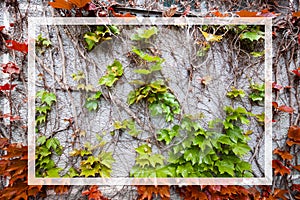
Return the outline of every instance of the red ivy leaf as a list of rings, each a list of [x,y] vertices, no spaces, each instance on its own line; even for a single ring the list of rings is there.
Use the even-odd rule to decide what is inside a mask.
[[[108,8],[108,10],[110,10],[113,16],[116,17],[135,17],[135,15],[133,15],[128,12],[123,14],[118,13],[117,14],[112,7]]]
[[[11,85],[7,83],[5,85],[1,86],[0,87],[0,91],[3,90],[13,90],[16,86],[18,84],[13,84]]]
[[[2,31],[5,27],[6,26],[0,26],[0,31]]]
[[[272,167],[275,171],[274,173],[276,174],[274,175],[281,174],[281,176],[284,176],[284,174],[290,174],[291,172],[291,171],[288,167],[284,166],[282,162],[278,160],[273,160],[272,163]]]
[[[272,85],[272,89],[279,90],[280,90],[284,87],[280,85],[275,82],[273,82]]]
[[[300,184],[293,184],[291,188],[293,191],[297,191],[300,192]]]
[[[300,44],[300,34],[298,34],[298,44]]]
[[[278,103],[276,102],[272,102],[272,106],[276,109],[278,108]]]
[[[293,70],[291,71],[296,75],[300,77],[300,70],[298,69]],[[299,41],[299,45],[300,43],[300,36],[299,38],[300,34],[298,37]]]
[[[292,155],[287,151],[282,151],[277,148],[273,151],[273,153],[278,155],[284,160],[292,160],[293,156],[294,155]]]
[[[22,43],[12,40],[6,40],[6,44],[7,48],[14,50],[16,50],[26,54],[28,53],[28,44],[26,42]]]
[[[18,74],[20,73],[20,69],[19,68],[16,64],[12,62],[8,62],[7,64],[2,64],[2,66],[3,70],[2,70],[4,73],[13,74],[13,73]]]
[[[12,116],[11,114],[5,114],[1,116],[0,117],[1,118],[8,118],[11,120],[9,121],[14,121],[22,119],[20,118],[22,117],[15,115],[16,116]]]
[[[292,114],[294,110],[294,109],[290,107],[285,105],[282,105],[278,107],[278,110],[281,111],[286,112]]]

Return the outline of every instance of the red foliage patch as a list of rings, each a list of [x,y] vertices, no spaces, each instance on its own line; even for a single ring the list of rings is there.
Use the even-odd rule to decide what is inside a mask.
[[[14,40],[6,40],[6,47],[13,50],[19,51],[26,54],[28,53],[28,44],[26,42],[22,43],[18,42]]]
[[[16,84],[10,84],[6,83],[5,85],[1,86],[0,87],[0,91],[5,90],[12,90],[18,85]]]
[[[16,64],[12,62],[8,62],[7,64],[2,64],[2,66],[3,70],[2,70],[4,73],[13,74],[13,73],[18,74],[20,73],[20,69]]]
[[[280,174],[282,176],[284,176],[286,174],[290,174],[291,172],[291,171],[288,167],[284,166],[282,162],[278,160],[273,160],[272,163],[272,168],[274,169],[274,173],[275,175]]]

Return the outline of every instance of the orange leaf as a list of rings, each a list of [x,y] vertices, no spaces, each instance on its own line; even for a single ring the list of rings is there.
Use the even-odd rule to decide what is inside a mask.
[[[55,2],[48,2],[48,4],[54,8],[64,9],[71,10],[72,8],[72,3],[68,2],[70,1],[64,0],[55,0]]]
[[[298,126],[291,126],[288,131],[288,137],[293,140],[299,142],[300,142],[300,127]]]
[[[295,144],[298,145],[300,145],[300,140],[299,142],[291,140],[287,140],[287,142],[285,142],[289,145],[287,146],[291,146]]]
[[[294,110],[293,108],[285,105],[282,105],[278,107],[278,110],[292,114]]]
[[[82,192],[82,195],[88,196],[88,199],[91,200],[108,200],[107,198],[103,196],[100,190],[99,190],[97,185],[94,185],[89,188],[89,189]]]
[[[0,138],[0,149],[4,148],[5,146],[9,144],[8,141],[8,139],[6,138]]]
[[[56,194],[63,194],[68,192],[69,188],[69,186],[60,185],[56,185],[55,187],[54,185],[54,190]]]
[[[263,17],[275,17],[281,14],[276,14],[275,12],[271,12],[267,9],[263,9],[260,13],[259,15],[258,13],[258,16]]]
[[[217,17],[225,17],[230,16],[226,13],[224,14],[218,11],[219,10],[211,12],[211,13]]]
[[[290,174],[291,172],[291,171],[288,167],[284,166],[282,162],[278,160],[273,160],[272,163],[272,167],[275,171],[274,173],[276,174],[274,175],[281,174],[281,176],[284,176],[286,174]]]
[[[287,200],[287,197],[286,199],[285,195],[288,191],[289,190],[284,190],[276,188],[274,191],[274,192],[272,196],[276,198],[276,199],[280,199],[279,198],[283,200]]]
[[[292,156],[288,151],[282,151],[277,148],[273,151],[274,154],[278,154],[283,160],[290,160],[293,158],[293,154]]]
[[[251,12],[246,10],[242,10],[235,13],[241,17],[258,17],[257,14],[257,12]]]
[[[4,26],[0,26],[0,32],[6,27]]]
[[[300,165],[293,166],[294,169],[298,170],[298,171],[300,171]],[[300,185],[299,186],[300,186]],[[299,187],[300,188],[300,187]],[[300,192],[300,191],[299,192]]]
[[[300,17],[300,11],[296,11],[298,12],[292,12],[292,16],[295,17]]]
[[[141,197],[138,199],[143,200],[145,199],[150,200],[152,199],[152,195],[155,194],[157,196],[158,194],[161,198],[162,199],[169,199],[170,197],[170,190],[169,186],[137,186],[137,190],[139,194]]]

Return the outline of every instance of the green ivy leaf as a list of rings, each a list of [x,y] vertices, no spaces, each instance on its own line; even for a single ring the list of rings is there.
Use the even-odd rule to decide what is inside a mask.
[[[232,140],[231,140],[229,136],[225,135],[223,135],[219,137],[218,142],[223,143],[221,144],[233,145],[234,144]]]
[[[236,126],[234,126],[230,129],[226,130],[226,133],[231,140],[232,141],[235,143],[237,143],[240,138],[242,140],[244,138],[243,131],[242,129]]]
[[[161,70],[162,68],[161,64],[159,63],[156,64],[150,67],[150,71],[152,72]]]
[[[150,28],[145,30],[139,29],[137,32],[139,33],[132,35],[131,40],[135,40],[136,41],[144,39],[148,39],[155,34],[159,33],[158,32],[158,29],[156,27],[152,27]]]
[[[233,162],[231,162],[226,160],[220,161],[220,160],[215,163],[215,164],[218,168],[220,173],[222,174],[227,173],[233,177],[235,175],[234,170],[234,166]]]
[[[154,154],[149,157],[149,161],[150,165],[153,165],[151,166],[156,167],[156,163],[157,164],[163,165],[164,156],[160,154]]]
[[[115,160],[112,156],[112,152],[101,152],[99,156],[99,157],[101,164],[105,166],[109,169],[113,168],[112,167],[112,163],[116,161]]]
[[[59,172],[63,169],[59,168],[53,168],[48,170],[47,171],[47,177],[60,177]]]
[[[94,111],[98,109],[98,101],[96,100],[90,100],[86,102],[84,106],[90,111]]]
[[[162,114],[163,112],[161,105],[158,103],[152,103],[149,105],[149,109],[151,113],[151,115],[156,116]]]
[[[245,161],[240,161],[240,162],[236,164],[236,169],[241,172],[246,171],[252,171],[252,165],[249,163]]]
[[[108,27],[112,33],[116,35],[120,34],[120,32],[117,26],[111,25],[109,26]]]
[[[45,137],[47,136],[40,136],[37,140],[37,144],[39,145],[43,145],[45,143],[47,138]]]
[[[145,144],[141,145],[137,148],[135,148],[136,152],[142,155],[142,154],[146,154],[150,155],[152,152],[151,148],[149,144]]]
[[[88,51],[92,50],[97,42],[99,42],[100,39],[99,36],[98,37],[95,33],[89,32],[84,34],[84,38],[87,44],[87,47],[86,47]]]
[[[105,85],[109,87],[111,87],[114,83],[114,82],[118,80],[118,78],[116,78],[116,76],[112,74],[107,74],[109,75],[106,75],[100,78],[99,83],[101,85]]]
[[[114,60],[114,61],[111,65],[107,66],[107,74],[100,78],[99,83],[100,85],[104,85],[104,84],[109,87],[110,87],[119,79],[117,78],[123,75],[123,67],[121,63],[117,60]]]
[[[236,88],[232,86],[231,89],[231,91],[227,93],[227,96],[230,98],[234,98],[239,97],[237,96],[244,97],[246,95],[244,91],[241,89],[236,89]]]
[[[136,159],[136,164],[140,165],[143,169],[145,166],[149,166],[150,164],[150,160],[149,162],[150,155],[146,154],[141,154],[137,156]]]
[[[190,148],[192,149],[188,149],[184,151],[184,159],[187,161],[191,161],[192,163],[192,165],[194,165],[199,162],[199,150],[195,148]]]
[[[99,173],[102,178],[109,178],[112,170],[110,168],[104,167],[103,167]]]
[[[243,39],[248,39],[252,42],[255,40],[259,40],[260,38],[264,38],[264,32],[258,31],[253,32],[249,31],[247,32],[243,32],[245,33],[241,34],[240,38]]]
[[[52,160],[48,157],[46,157],[50,159],[49,160],[46,164],[44,168],[47,169],[53,169],[55,166],[55,164],[53,160]]]
[[[99,172],[95,169],[83,169],[80,174],[80,176],[89,177],[89,176],[94,177],[95,177],[95,175]]]
[[[237,155],[243,156],[244,155],[250,151],[251,149],[247,144],[239,143],[235,145],[234,144],[232,151]]]
[[[156,177],[164,178],[169,177],[176,177],[176,168],[171,166],[165,166],[161,167],[156,167]]]
[[[44,123],[46,120],[46,115],[41,115],[37,117],[36,122],[37,125],[40,124]]]
[[[249,95],[249,98],[253,101],[262,101],[264,98],[259,94],[258,94],[253,93]]]
[[[50,107],[51,106],[46,105],[44,106],[38,106],[36,107],[36,111],[40,113],[41,114],[47,114],[47,112],[51,110]]]
[[[264,55],[265,53],[265,51],[260,51],[262,52],[251,52],[250,54],[254,57],[260,57]]]
[[[56,150],[60,145],[60,143],[58,139],[54,138],[49,138],[51,139],[48,139],[46,143],[46,147],[49,149],[52,147],[53,150]]]
[[[71,178],[79,176],[79,174],[75,168],[71,167],[68,171],[68,172],[67,176]]]
[[[50,106],[54,103],[52,102],[56,102],[56,95],[54,93],[44,92],[44,94],[43,94],[41,99],[42,103],[45,103]]]
[[[133,73],[142,74],[146,75],[151,73],[151,71],[146,69],[138,69],[133,71],[135,72]]]
[[[138,49],[135,47],[133,47],[132,52],[136,54],[142,59],[148,62],[157,62],[161,63],[164,62],[164,59],[161,58],[157,56],[152,56],[146,53],[145,53],[139,49]]]
[[[122,76],[123,74],[123,67],[122,65],[119,61],[115,59],[113,63],[107,67],[109,75],[110,74],[114,74],[116,76]]]
[[[43,146],[39,148],[38,149],[37,153],[39,154],[43,157],[45,157],[51,154],[51,152],[49,148],[47,150],[47,148]]]
[[[180,175],[184,178],[189,177],[190,174],[193,173],[194,170],[193,167],[189,161],[188,163],[187,163],[184,165],[179,165],[176,170],[176,172],[180,177]]]

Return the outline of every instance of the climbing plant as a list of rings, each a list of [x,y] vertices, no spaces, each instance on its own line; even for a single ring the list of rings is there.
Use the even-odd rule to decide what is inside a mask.
[[[115,76],[118,80],[111,87],[104,84],[94,84],[92,88],[88,77],[77,84],[85,87],[68,87],[70,83],[56,67],[56,61],[61,64],[60,60],[66,40],[58,45],[56,39],[62,37],[70,37],[80,56],[89,61],[89,65],[80,64],[86,76],[94,72],[91,66],[94,66],[88,52],[110,37],[114,40],[118,34],[106,27],[97,33],[98,27],[86,27],[85,34],[79,34],[66,26],[57,32],[49,29],[50,34],[45,31],[36,41],[39,57],[45,58],[45,66],[38,62],[39,77],[43,77],[49,80],[53,78],[54,82],[39,85],[42,89],[36,109],[37,135],[42,134],[45,129],[52,135],[50,118],[56,114],[62,118],[59,127],[67,126],[62,129],[53,129],[54,133],[63,130],[70,136],[67,140],[74,151],[88,151],[79,143],[85,140],[85,131],[80,130],[81,125],[76,118],[81,116],[86,111],[92,116],[108,102],[116,106],[122,105],[114,95],[121,85],[129,79],[134,83],[130,91],[137,91],[150,85],[159,77],[162,81],[162,87],[166,89],[166,93],[173,95],[172,99],[178,102],[180,111],[173,113],[173,120],[167,121],[167,112],[152,113],[149,121],[140,117],[139,112],[129,113],[127,108],[134,112],[140,108],[153,112],[149,106],[148,97],[142,98],[137,102],[121,107],[128,115],[125,119],[120,117],[111,120],[112,124],[107,124],[107,132],[112,131],[113,139],[109,144],[121,142],[123,138],[115,140],[121,135],[131,138],[132,145],[138,144],[132,151],[136,158],[134,167],[144,168],[144,172],[160,177],[178,175],[192,175],[170,165],[168,151],[174,151],[175,147],[182,145],[183,140],[188,140],[189,133],[192,138],[206,137],[213,141],[212,133],[217,133],[221,146],[233,156],[239,151],[244,152],[250,150],[243,145],[237,151],[232,143],[243,143],[264,127],[264,113],[252,114],[253,107],[262,105],[264,101],[264,87],[261,81],[254,80],[244,88],[234,81],[225,92],[231,92],[229,103],[223,112],[223,116],[207,125],[202,122],[207,118],[197,118],[193,115],[185,115],[181,96],[177,94],[169,80],[160,76],[168,62],[146,61],[144,56],[164,58],[135,43],[131,49],[135,65],[129,65],[125,58],[120,61],[124,70],[122,76]],[[151,199],[158,197],[171,200],[175,194],[184,199],[298,199],[300,190],[296,177],[299,172],[298,162],[299,128],[297,96],[299,92],[299,57],[297,53],[300,41],[298,27],[300,15],[294,1],[288,2],[281,1],[271,2],[237,2],[229,1],[221,5],[219,2],[196,3],[190,8],[183,6],[178,1],[178,7],[164,10],[164,16],[188,16],[194,14],[194,9],[215,8],[206,12],[205,17],[226,17],[230,16],[249,17],[273,17],[273,81],[273,139],[274,143],[273,160],[274,179],[272,186],[138,186],[137,190],[127,187],[127,193],[138,193],[130,199]],[[33,198],[40,199],[46,196],[46,190],[55,189],[61,196],[68,188],[61,187],[27,186],[27,166],[26,139],[27,127],[24,107],[27,101],[26,90],[26,61],[28,50],[26,35],[22,30],[26,30],[26,18],[31,12],[24,11],[18,3],[7,1],[2,3],[15,18],[9,26],[0,26],[1,51],[9,53],[11,62],[2,65],[2,72],[10,77],[1,77],[0,91],[3,98],[8,101],[9,106],[1,115],[1,197],[5,199],[22,199]],[[217,49],[215,43],[221,44],[234,34],[238,34],[238,41],[233,38],[226,52],[236,49],[242,54],[257,62],[263,60],[265,52],[256,48],[264,40],[264,30],[259,26],[242,25],[237,27],[218,28],[209,26],[191,30],[198,34],[196,42],[199,48],[196,55],[206,59],[213,51],[224,52],[222,48]],[[55,1],[43,6],[48,14],[50,8],[55,7],[54,16],[132,16],[132,13],[120,13],[117,7],[111,2],[103,4],[97,1]],[[61,95],[61,91],[68,92],[78,98],[75,93],[82,93],[84,98],[80,104],[85,110],[78,110],[78,115],[69,116],[59,112],[61,108],[59,104],[63,98],[53,99],[50,94]],[[68,177],[78,177],[85,166],[89,167],[92,162],[83,162],[81,167],[80,162],[95,159],[92,165],[101,165],[100,153],[93,150],[91,154],[78,154],[67,162],[71,163],[78,158],[79,165],[69,170],[60,171],[59,174]],[[197,66],[192,66],[189,70],[190,85],[194,86],[199,81],[197,97],[200,101],[214,79],[210,74],[197,74]],[[152,27],[148,30],[142,29],[131,36],[132,42],[144,42],[151,46],[159,36],[159,29]],[[55,137],[37,137],[37,155],[41,156],[38,149],[49,144],[48,152],[52,160],[61,154],[49,143],[55,142]],[[84,187],[78,194],[91,199],[107,199],[97,186]],[[184,150],[191,150],[178,156],[192,165],[198,161],[191,158],[193,148],[201,150],[198,144],[190,142],[191,146],[187,146]],[[167,126],[144,130],[146,124],[162,117]],[[215,162],[214,171],[222,176],[229,175],[225,169]],[[198,124],[189,131],[183,124],[189,120]],[[231,86],[243,90],[245,94],[236,95],[234,90],[230,90]],[[234,170],[236,174],[250,175],[250,170]],[[248,130],[246,126],[259,122],[256,130]],[[148,148],[150,144],[151,151],[146,153],[137,149],[140,147]],[[242,64],[244,71],[248,72],[252,65]],[[249,152],[259,157],[259,147]],[[232,70],[236,76],[242,75],[233,66]],[[132,70],[137,76],[131,77],[126,74]],[[123,189],[119,194],[111,194],[112,199],[116,195],[125,194]],[[133,171],[132,175],[138,177],[142,175]],[[89,176],[100,176],[99,171]],[[129,1],[128,5],[135,7],[134,2]],[[166,102],[162,97],[157,103]],[[175,109],[177,106],[169,106],[170,110]],[[120,102],[126,104],[126,97]],[[202,133],[196,136],[194,130]],[[145,137],[145,132],[149,133],[150,137]],[[202,35],[205,41],[198,40]],[[21,137],[23,145],[11,141],[21,142]],[[154,110],[164,109],[157,106]],[[236,161],[233,166],[239,166]],[[155,125],[162,125],[154,121]],[[238,7],[239,11],[233,12]],[[246,104],[249,99],[251,104]],[[69,68],[69,64],[63,67]],[[187,138],[182,137],[186,133]],[[102,65],[106,66],[112,63]]]

